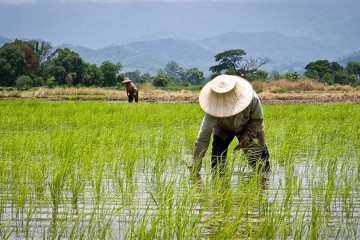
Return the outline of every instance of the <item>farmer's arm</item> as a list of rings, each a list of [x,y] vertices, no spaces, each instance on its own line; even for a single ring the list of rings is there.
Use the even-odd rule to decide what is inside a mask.
[[[129,96],[130,88],[129,84],[127,83],[125,83],[125,88],[127,96]]]
[[[133,96],[134,96],[137,90],[136,86],[132,83],[131,83],[128,88],[127,90],[128,94],[129,96],[129,94]]]
[[[258,138],[258,136],[263,136],[264,131],[263,122],[264,117],[261,103],[256,93],[254,93],[254,96],[252,101],[250,104],[250,117],[248,122],[245,127],[245,130],[239,140],[240,144],[243,147],[248,147],[249,143],[253,140]],[[261,140],[263,139],[259,139],[257,140]]]
[[[199,159],[203,158],[209,145],[210,140],[213,129],[217,122],[217,119],[207,114],[206,114],[203,119],[198,135],[196,142],[194,153],[194,159]]]

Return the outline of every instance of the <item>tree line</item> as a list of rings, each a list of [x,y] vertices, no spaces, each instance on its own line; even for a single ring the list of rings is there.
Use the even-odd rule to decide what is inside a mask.
[[[281,74],[275,71],[270,73],[258,69],[270,61],[268,58],[246,58],[246,51],[239,49],[230,50],[220,53],[215,56],[215,60],[219,63],[217,65],[210,67],[210,69],[214,75],[225,73],[241,76],[251,81],[254,80],[263,80],[274,79],[272,80],[285,79],[295,81],[304,77],[323,82],[330,85],[335,84],[343,84],[358,85],[360,82],[360,62],[352,61],[347,62],[346,67],[341,66],[339,63],[326,60],[316,60],[318,61],[308,63],[305,67],[305,72],[301,74],[295,71],[290,72],[283,74]]]
[[[5,44],[0,49],[0,86],[5,87],[15,87],[19,89],[28,89],[34,87],[45,86],[49,87],[60,86],[83,86],[87,87],[91,86],[100,87],[114,87],[119,86],[126,75],[135,82],[142,83],[150,81],[157,86],[164,86],[170,83],[186,83],[194,85],[201,85],[205,79],[203,73],[196,68],[192,68],[186,69],[179,66],[176,62],[172,61],[167,64],[164,69],[161,69],[156,76],[152,76],[148,73],[142,74],[139,70],[121,73],[123,66],[119,63],[113,63],[107,60],[103,62],[99,66],[87,62],[82,59],[79,54],[67,48],[58,48],[54,50],[50,43],[43,41],[32,40],[28,41],[16,40],[14,42]]]
[[[123,66],[119,63],[113,63],[109,61],[105,61],[98,65],[86,62],[81,58],[79,54],[67,48],[53,48],[49,42],[33,40],[28,41],[16,40],[14,42],[5,44],[0,49],[0,86],[5,87],[15,87],[19,89],[26,89],[43,86],[51,87],[58,86],[72,86],[119,87],[125,75],[137,83],[151,82],[154,86],[161,87],[172,85],[202,85],[207,81],[202,71],[195,67],[188,68],[184,68],[174,61],[170,61],[154,76],[148,73],[141,73],[139,70],[121,73]],[[329,84],[350,84],[355,85],[359,83],[360,69],[360,62],[348,62],[346,68],[337,63],[326,60],[319,60],[314,62],[310,62],[305,68],[305,72],[302,74],[295,72],[291,72],[284,74],[280,74],[276,72],[269,73],[259,68],[270,61],[268,58],[256,58],[246,57],[246,52],[241,49],[235,49],[222,52],[215,55],[215,61],[218,63],[208,69],[213,73],[210,78],[223,73],[241,76],[251,81],[256,80],[264,80],[285,78],[291,80],[297,80],[303,77],[311,78]]]

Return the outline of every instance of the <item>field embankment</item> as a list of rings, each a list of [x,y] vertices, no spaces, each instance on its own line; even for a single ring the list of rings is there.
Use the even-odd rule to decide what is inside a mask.
[[[254,88],[264,103],[291,103],[314,102],[360,102],[360,86],[354,87],[347,85],[326,85],[322,83],[310,80],[289,81],[285,80],[279,80],[275,81],[259,81],[251,82]],[[117,101],[127,101],[125,90],[119,89],[94,88],[61,87],[51,88],[41,88],[24,91],[12,90],[4,90],[0,91],[0,99],[33,99],[56,100],[94,100]],[[139,100],[147,102],[197,102],[199,92],[184,89],[179,91],[168,91],[157,88],[148,83],[139,86]]]

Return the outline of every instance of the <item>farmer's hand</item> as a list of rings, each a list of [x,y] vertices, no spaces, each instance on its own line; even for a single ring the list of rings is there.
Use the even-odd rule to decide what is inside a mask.
[[[195,165],[193,164],[189,165],[188,167],[190,174],[190,179],[193,181],[197,181],[201,180],[200,171],[199,166],[195,167],[197,166],[193,166]]]
[[[250,144],[251,140],[247,135],[243,135],[239,140],[239,144],[236,145],[234,149],[234,152],[239,150],[242,149],[248,148]]]

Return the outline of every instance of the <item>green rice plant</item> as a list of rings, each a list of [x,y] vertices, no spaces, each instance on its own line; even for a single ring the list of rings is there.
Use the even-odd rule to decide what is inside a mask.
[[[133,239],[258,239],[341,239],[355,239],[359,237],[359,189],[360,123],[359,105],[350,103],[332,104],[264,105],[266,133],[272,167],[272,172],[264,176],[254,172],[247,166],[247,160],[241,152],[231,153],[236,141],[230,146],[224,177],[214,176],[211,171],[209,150],[204,158],[200,182],[191,181],[187,166],[191,158],[203,113],[198,104],[172,103],[148,103],[128,104],[116,102],[97,102],[73,101],[53,102],[33,100],[20,101],[0,101],[0,186],[1,190],[0,213],[0,236],[6,238]],[[43,234],[37,234],[36,229],[41,229]]]
[[[70,184],[71,192],[72,196],[71,203],[75,212],[78,212],[78,207],[80,195],[84,192],[85,183],[82,179],[80,173],[72,172],[70,175]]]
[[[11,237],[14,231],[14,229],[8,228],[4,225],[6,224],[0,224],[0,235],[1,239],[8,240],[6,239],[11,239]]]
[[[50,177],[51,179],[49,183],[49,187],[51,202],[51,206],[54,214],[56,215],[58,212],[59,206],[61,202],[62,198],[62,195],[65,184],[65,182],[67,178],[67,172],[63,169],[54,169],[54,174]]]

